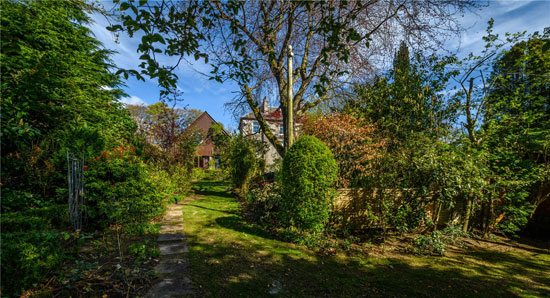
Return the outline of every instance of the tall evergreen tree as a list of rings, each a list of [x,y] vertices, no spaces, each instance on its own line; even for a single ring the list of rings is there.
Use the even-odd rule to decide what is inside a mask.
[[[404,75],[408,75],[410,72],[410,67],[411,67],[408,47],[405,42],[406,41],[401,41],[399,49],[396,53],[394,57],[393,66],[393,71],[396,73],[400,73]]]
[[[436,134],[448,125],[451,114],[446,111],[446,106],[441,93],[450,75],[443,70],[444,61],[433,57],[422,60],[421,56],[417,55],[415,60],[411,63],[409,51],[407,46],[403,41],[394,57],[393,67],[386,76],[377,76],[370,82],[355,87],[356,98],[349,99],[346,109],[351,113],[366,119],[375,124],[381,129],[386,131],[392,138],[398,141],[404,141],[414,133]]]
[[[1,89],[2,93],[2,140],[2,169],[3,203],[11,202],[24,206],[40,200],[35,195],[51,198],[55,196],[57,187],[64,186],[65,151],[86,152],[88,156],[105,148],[132,139],[135,126],[117,99],[124,94],[117,88],[121,83],[121,79],[110,71],[114,67],[109,58],[111,52],[102,48],[86,25],[90,23],[89,13],[94,8],[81,1],[3,1],[1,17],[1,42],[0,61],[2,77]]]

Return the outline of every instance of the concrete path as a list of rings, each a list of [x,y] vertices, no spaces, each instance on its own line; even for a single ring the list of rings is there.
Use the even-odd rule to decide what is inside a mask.
[[[156,273],[161,277],[161,280],[153,286],[145,296],[151,298],[166,298],[187,296],[193,294],[193,285],[191,279],[189,278],[190,272],[188,254],[188,249],[184,232],[183,231],[183,226],[182,205],[173,204],[168,206],[157,241],[159,246],[161,260],[155,268]]]

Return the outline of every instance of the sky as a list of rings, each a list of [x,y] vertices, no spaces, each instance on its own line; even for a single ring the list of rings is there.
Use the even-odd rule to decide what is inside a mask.
[[[461,25],[467,29],[461,37],[447,42],[446,47],[453,52],[458,49],[458,56],[481,50],[484,45],[482,38],[485,34],[487,23],[492,16],[494,20],[494,32],[502,36],[507,32],[515,32],[526,31],[530,33],[537,31],[542,33],[545,27],[550,27],[550,0],[528,1],[502,0],[504,1],[490,1],[487,6],[461,17]],[[208,79],[202,74],[210,72],[210,67],[202,62],[197,62],[190,59],[193,63],[182,62],[176,72],[179,78],[177,85],[179,90],[183,92],[183,101],[176,106],[183,108],[192,108],[206,111],[217,121],[223,123],[226,128],[235,130],[238,124],[232,111],[226,110],[224,104],[232,99],[238,89],[237,85],[231,82],[219,83]],[[89,26],[95,36],[106,48],[118,52],[111,57],[118,67],[126,69],[138,69],[139,55],[136,51],[139,39],[132,39],[122,33],[118,38],[105,29],[110,23],[102,16],[94,14],[91,18],[95,21]],[[145,82],[130,77],[122,89],[129,95],[121,102],[132,104],[142,104],[147,105],[158,101],[160,89],[154,81],[146,78]],[[110,5],[111,1],[105,1],[105,6]]]

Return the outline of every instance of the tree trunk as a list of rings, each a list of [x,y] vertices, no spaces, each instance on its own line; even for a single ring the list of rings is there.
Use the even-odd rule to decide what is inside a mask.
[[[468,198],[466,204],[464,217],[463,228],[463,232],[468,232],[469,225],[473,201],[471,198]]]
[[[437,230],[438,228],[438,224],[442,207],[442,204],[440,203],[436,203],[436,207],[434,221],[434,230]]]

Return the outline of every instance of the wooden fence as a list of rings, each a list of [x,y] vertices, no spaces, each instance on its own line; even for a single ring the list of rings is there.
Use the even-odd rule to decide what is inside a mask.
[[[375,188],[340,188],[334,202],[334,214],[340,217],[344,223],[354,229],[376,228],[383,226],[379,219],[383,216],[383,211],[381,207],[381,191]],[[445,225],[451,222],[459,222],[462,205],[458,205],[453,208],[443,208],[440,212],[438,225]],[[398,201],[400,200],[404,192],[410,190],[385,190],[385,195],[389,196]],[[427,215],[433,218],[436,208],[435,204],[430,203],[425,206],[427,210]]]

